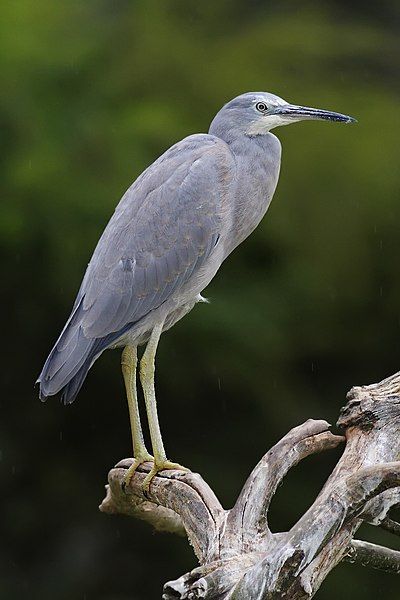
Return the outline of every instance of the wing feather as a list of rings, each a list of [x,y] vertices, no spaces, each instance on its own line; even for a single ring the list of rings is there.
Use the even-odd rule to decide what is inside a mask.
[[[187,138],[173,147],[144,172],[125,194],[100,239],[89,266],[79,293],[83,299],[81,315],[81,326],[87,338],[101,338],[125,328],[130,323],[136,322],[158,307],[185,284],[195,271],[203,265],[213,250],[221,234],[227,189],[230,181],[229,175],[234,167],[232,156],[226,144],[217,138],[207,135],[198,135]]]

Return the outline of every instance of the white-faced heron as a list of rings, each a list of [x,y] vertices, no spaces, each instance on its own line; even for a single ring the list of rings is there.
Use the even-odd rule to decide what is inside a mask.
[[[303,120],[319,119],[349,123],[355,121],[351,117],[333,112],[289,104],[277,95],[261,92],[242,94],[229,102],[216,114],[207,134],[192,135],[175,144],[143,172],[124,194],[99,241],[87,269],[70,316],[47,360],[39,377],[41,400],[62,391],[62,399],[66,405],[74,401],[92,365],[107,348],[123,347],[122,368],[129,408],[133,443],[134,461],[125,478],[128,483],[138,465],[152,460],[153,466],[144,483],[145,490],[156,472],[165,469],[184,469],[166,459],[157,415],[154,378],[156,350],[161,333],[171,327],[203,299],[201,293],[210,282],[227,256],[254,230],[268,209],[278,181],[281,158],[281,143],[269,130]],[[144,442],[139,413],[136,388],[137,346],[148,342],[140,362],[140,377],[143,389],[153,454],[149,455]]]

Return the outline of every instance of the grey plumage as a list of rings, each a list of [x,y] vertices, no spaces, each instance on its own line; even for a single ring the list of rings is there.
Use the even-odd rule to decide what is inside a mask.
[[[244,94],[223,107],[212,123],[208,134],[192,135],[174,145],[139,176],[122,198],[98,243],[84,277],[70,317],[49,356],[38,379],[42,400],[61,391],[64,403],[71,403],[78,393],[90,367],[105,349],[130,344],[136,346],[147,341],[155,324],[163,322],[163,330],[167,329],[192,308],[229,253],[253,231],[267,210],[275,189],[279,174],[281,148],[278,139],[268,131],[274,127],[303,119],[316,118],[350,122],[351,118],[340,114],[289,105],[277,96],[261,92]]]

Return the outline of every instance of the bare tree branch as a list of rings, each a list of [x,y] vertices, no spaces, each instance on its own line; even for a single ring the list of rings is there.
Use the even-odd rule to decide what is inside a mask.
[[[388,517],[385,517],[380,523],[380,527],[398,536],[400,536],[400,523],[397,522]]]
[[[100,508],[104,512],[125,514],[146,520],[157,529],[187,535],[201,566],[164,586],[163,599],[168,600],[204,598],[224,600],[278,600],[284,596],[296,600],[312,598],[330,571],[341,561],[354,562],[392,572],[399,572],[399,552],[364,542],[354,541],[353,537],[363,520],[399,534],[400,525],[388,517],[389,510],[400,502],[400,372],[378,384],[353,388],[348,395],[348,402],[341,412],[339,424],[345,431],[346,447],[336,466],[313,504],[289,531],[276,534],[271,532],[268,525],[268,510],[277,488],[289,470],[307,456],[339,445],[345,438],[329,433],[327,422],[310,420],[292,430],[264,455],[247,480],[233,508],[229,511],[224,510],[213,492],[198,474],[175,471],[160,472],[153,480],[147,498],[143,495],[141,486],[150,465],[142,465],[124,493],[122,483],[131,459],[123,460],[110,471],[107,495]]]
[[[356,563],[366,567],[369,567],[391,573],[400,574],[400,552],[382,546],[359,540],[353,540],[350,547],[343,560],[350,563]]]
[[[268,526],[267,515],[270,503],[279,485],[289,470],[307,456],[335,447],[346,440],[341,436],[335,436],[328,431],[329,424],[324,420],[317,421],[310,419],[303,424],[293,429],[268,452],[264,456],[255,468],[244,485],[235,505],[229,514],[227,520],[226,535],[230,537],[232,532],[240,530],[243,532],[243,537],[240,541],[242,551],[254,545],[254,536],[261,536],[265,543],[269,543],[271,536]]]
[[[107,512],[117,512],[137,517],[151,523],[156,529],[174,532],[181,532],[183,527],[200,562],[210,562],[215,560],[219,545],[219,533],[225,519],[226,513],[211,489],[198,474],[179,471],[163,471],[154,478],[147,496],[143,495],[142,486],[146,475],[150,470],[150,464],[141,465],[127,488],[123,486],[125,474],[133,459],[125,459],[117,464],[109,473],[109,490],[105,500],[100,506],[100,510]]]

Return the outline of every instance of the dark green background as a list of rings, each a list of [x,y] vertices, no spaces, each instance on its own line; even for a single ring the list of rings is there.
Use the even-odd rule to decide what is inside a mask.
[[[268,447],[289,429],[310,417],[335,421],[349,386],[377,381],[399,369],[400,250],[399,153],[399,3],[388,0],[375,3],[326,0],[315,2],[212,0],[85,1],[17,0],[0,4],[1,250],[1,475],[0,600],[139,600],[160,598],[162,584],[196,565],[186,541],[168,535],[154,535],[145,524],[98,513],[108,470],[116,461],[131,454],[129,427],[117,352],[105,353],[91,371],[77,402],[66,409],[55,399],[41,405],[32,384],[68,313],[93,247],[120,196],[138,174],[173,142],[191,133],[204,131],[223,102],[244,91],[267,89],[293,102],[346,112],[359,118],[356,127],[327,123],[302,123],[276,131],[284,146],[281,179],[268,216],[253,235],[229,259],[206,291],[212,305],[200,305],[162,339],[158,355],[158,399],[165,442],[170,457],[201,472],[228,508],[233,503],[249,471]],[[339,455],[339,451],[311,458],[292,472],[278,493],[270,514],[273,530],[286,529],[309,505]],[[392,576],[344,564],[331,574],[316,597],[321,600],[399,598],[399,580]],[[395,546],[397,541],[366,527],[358,535]]]

